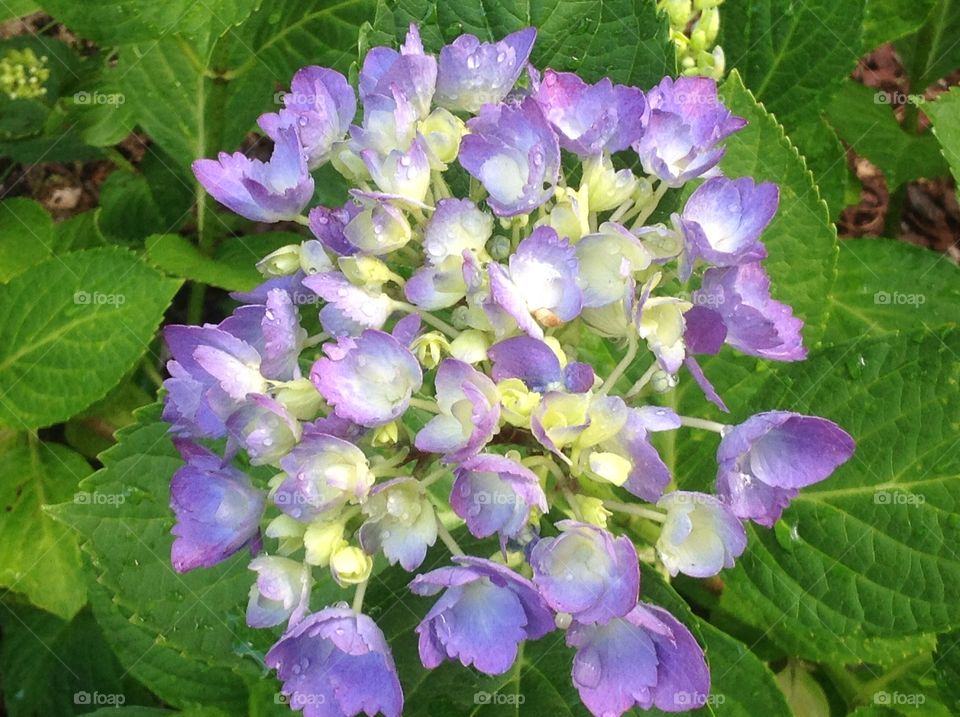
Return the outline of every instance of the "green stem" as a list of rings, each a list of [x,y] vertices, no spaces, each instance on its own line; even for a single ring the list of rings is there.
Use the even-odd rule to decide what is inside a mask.
[[[728,426],[718,422],[692,417],[680,416],[681,425],[693,428],[697,428],[711,431],[722,434],[727,430]]]
[[[442,413],[436,403],[426,400],[413,397],[409,400],[409,406],[417,408],[433,414],[437,414]]]
[[[369,579],[357,584],[352,605],[353,612],[361,613],[366,590],[369,583]]]
[[[460,333],[457,329],[441,319],[408,303],[400,301],[393,301],[394,308],[409,313],[415,313],[419,315],[423,322],[445,333],[451,338],[456,338]]]
[[[628,336],[628,345],[627,350],[624,356],[605,381],[598,391],[598,395],[605,395],[612,389],[615,384],[627,370],[633,362],[636,357],[638,348],[638,343],[637,338],[633,335]]]
[[[659,365],[655,360],[641,377],[628,391],[624,396],[626,398],[631,398],[641,392],[659,368]]]
[[[436,516],[437,530],[438,536],[448,549],[453,556],[461,556],[465,554],[456,541],[443,524],[438,514]]]
[[[645,204],[632,225],[632,229],[636,229],[644,225],[644,223],[655,210],[668,189],[671,188],[666,183],[661,181],[655,190],[650,200]]]
[[[635,505],[613,500],[604,500],[603,505],[612,511],[628,514],[661,523],[666,520],[666,515],[658,511],[651,509]]]

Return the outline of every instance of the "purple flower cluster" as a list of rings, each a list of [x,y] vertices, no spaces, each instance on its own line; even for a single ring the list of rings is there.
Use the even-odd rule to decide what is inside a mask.
[[[641,560],[700,579],[732,566],[747,547],[746,520],[771,527],[801,488],[828,478],[854,451],[853,439],[827,419],[780,411],[762,412],[733,427],[682,415],[656,404],[685,366],[710,400],[726,408],[695,359],[728,345],[741,353],[781,362],[804,359],[800,319],[771,295],[761,234],[778,211],[777,186],[721,174],[722,140],[746,124],[724,106],[709,78],[665,79],[649,92],[604,80],[592,85],[575,75],[529,65],[536,33],[531,27],[489,44],[467,34],[429,55],[414,25],[399,50],[379,46],[366,53],[355,89],[335,70],[309,66],[296,73],[282,109],[258,120],[276,147],[269,163],[226,154],[194,163],[196,178],[221,204],[252,221],[298,221],[313,236],[274,252],[257,264],[266,279],[219,325],[166,327],[170,354],[164,413],[185,463],[172,478],[173,564],[178,572],[214,565],[247,548],[254,557],[247,621],[253,627],[286,627],[264,661],[278,673],[291,706],[309,717],[400,716],[404,700],[389,644],[362,606],[375,555],[414,574],[439,539],[453,556],[451,564],[414,576],[410,591],[437,598],[416,630],[422,664],[431,669],[450,659],[494,676],[512,668],[523,642],[563,629],[571,654],[571,678],[586,707],[598,717],[618,716],[633,708],[683,711],[708,699],[711,678],[702,649],[689,629],[667,611],[641,599]],[[655,446],[654,435],[683,427],[712,429],[720,434],[715,495],[679,490]],[[315,191],[312,171],[328,163],[354,186],[344,206],[307,208]],[[341,603],[315,611],[309,597],[318,580],[356,589],[352,609]],[[665,193],[689,182],[699,183],[669,224],[648,222]],[[589,333],[600,336],[620,363],[599,371],[580,340]],[[464,554],[451,531],[477,542],[484,557]],[[581,165],[577,187],[564,176],[564,153]],[[644,176],[622,168],[621,157],[643,167]],[[233,465],[241,451],[252,471]],[[466,198],[450,189],[470,185]]]

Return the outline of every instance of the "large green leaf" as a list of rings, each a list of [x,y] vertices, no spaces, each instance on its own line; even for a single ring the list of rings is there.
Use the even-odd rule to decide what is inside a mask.
[[[891,331],[919,331],[949,324],[956,325],[957,307],[960,302],[960,270],[942,254],[890,239],[860,239],[841,242],[836,283],[830,297],[831,319],[827,334],[828,343],[840,343],[851,338]]]
[[[933,9],[928,15],[926,21],[916,33],[897,42],[897,48],[910,79],[910,86],[913,92],[920,94],[931,84],[948,74],[960,64],[960,43],[956,43],[960,31],[960,2],[956,0],[937,0]]]
[[[0,525],[0,586],[24,594],[35,604],[69,621],[86,602],[86,592],[76,540],[69,530],[56,523],[42,512],[42,506],[75,498],[78,482],[92,471],[80,455],[58,444],[32,441],[28,444],[11,447],[2,454],[4,469],[0,490],[0,504],[5,512]]]
[[[829,294],[834,279],[836,255],[836,232],[825,205],[802,158],[784,134],[783,130],[743,86],[738,74],[735,70],[722,87],[723,98],[734,113],[747,119],[749,126],[726,140],[727,152],[720,166],[730,177],[751,176],[758,181],[772,181],[780,187],[780,203],[777,216],[761,237],[769,252],[765,265],[772,278],[773,290],[776,297],[790,304],[806,324],[804,335],[807,346],[816,345],[822,336],[827,317],[827,307],[822,298]]]
[[[949,166],[955,180],[960,181],[960,90],[954,88],[939,97],[936,102],[924,104],[924,110],[930,118],[933,124],[933,131],[940,145],[941,151]]]
[[[960,710],[960,630],[959,630],[937,636],[937,648],[933,655],[933,659],[937,681],[941,695],[946,705],[955,713]]]
[[[941,156],[935,139],[928,134],[921,136],[906,132],[897,121],[885,94],[851,80],[847,80],[826,109],[826,115],[838,134],[850,148],[868,159],[883,171],[891,191],[905,182],[924,177],[934,177],[946,174],[947,167]]]
[[[165,278],[128,251],[106,247],[53,257],[23,272],[0,289],[0,424],[19,429],[29,429],[61,422],[104,396],[130,369],[146,350],[180,281]]]
[[[906,2],[899,0],[867,0],[864,21],[864,30],[863,49],[869,50],[914,32],[921,26],[929,15],[936,0],[913,0]]]
[[[0,202],[0,283],[4,283],[17,274],[50,256],[53,242],[53,223],[51,217],[42,206],[30,199],[15,198]]]
[[[375,41],[389,41],[389,36],[401,37],[411,21],[423,26],[426,41],[435,51],[442,40],[448,42],[465,31],[488,41],[528,26],[536,27],[539,35],[531,59],[537,67],[577,72],[592,82],[609,75],[614,81],[634,84],[646,88],[655,84],[665,75],[675,73],[675,52],[668,39],[668,31],[665,16],[658,16],[653,3],[616,0],[605,2],[601,0],[533,2],[529,0],[442,2],[435,0],[396,0],[379,3],[376,27],[388,37],[373,37]]]
[[[112,45],[154,40],[170,33],[194,33],[207,31],[210,24],[219,33],[240,22],[259,4],[261,0],[206,0],[199,2],[192,0],[165,0],[159,3],[148,0],[93,0],[81,3],[74,0],[42,0],[44,9],[80,35],[107,45]]]
[[[195,703],[220,706],[235,713],[246,707],[247,691],[235,668],[259,671],[241,655],[250,653],[250,631],[245,627],[242,613],[251,581],[246,565],[248,557],[240,556],[214,568],[178,575],[170,565],[172,514],[169,508],[169,479],[182,462],[172,444],[166,424],[159,421],[159,406],[152,406],[138,412],[138,424],[118,433],[119,443],[100,456],[104,467],[81,484],[81,490],[94,498],[83,503],[64,503],[51,509],[52,516],[79,532],[81,548],[91,561],[94,578],[91,588],[91,599],[96,617],[121,662],[135,677],[168,703],[181,708]]]
[[[721,43],[729,66],[738,69],[746,84],[766,107],[788,126],[803,117],[816,116],[845,76],[854,68],[861,53],[864,0],[740,0],[724,4],[721,13]]]
[[[0,624],[3,628],[4,639],[0,646],[0,665],[5,683],[4,706],[9,717],[40,717],[47,715],[66,717],[91,711],[91,705],[131,702],[137,696],[133,692],[137,686],[128,679],[105,641],[102,633],[89,611],[82,611],[69,623],[44,611],[23,606],[0,603]]]
[[[954,598],[960,588],[960,556],[949,547],[960,541],[960,522],[956,518],[960,496],[956,427],[960,418],[960,405],[955,388],[960,368],[960,332],[952,330],[898,339],[890,336],[852,342],[815,353],[809,360],[771,373],[752,401],[753,410],[780,408],[829,417],[849,431],[857,441],[857,453],[828,480],[803,490],[783,517],[785,530],[750,529],[750,545],[734,570],[728,571],[721,606],[764,631],[787,651],[804,658],[844,662],[892,659],[898,650],[911,649],[905,638],[960,626],[960,606]],[[680,465],[681,476],[709,475],[716,470],[708,450],[690,451]]]

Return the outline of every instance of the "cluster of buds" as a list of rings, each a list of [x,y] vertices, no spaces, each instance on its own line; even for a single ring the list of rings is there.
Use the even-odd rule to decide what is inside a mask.
[[[44,56],[38,57],[30,47],[23,49],[10,49],[0,59],[0,92],[12,100],[37,98],[45,96],[47,91],[43,84],[49,79],[50,71],[47,66],[48,58]]]
[[[657,6],[659,10],[666,13],[670,26],[670,38],[676,49],[682,74],[689,76],[703,76],[721,79],[725,71],[725,59],[722,47],[715,44],[719,33],[720,23],[719,7],[724,0],[657,0]]]
[[[620,716],[634,706],[680,712],[706,702],[711,684],[703,651],[688,629],[666,610],[641,599],[640,558],[672,575],[713,576],[746,549],[745,520],[771,527],[800,488],[823,479],[853,454],[851,437],[826,419],[779,411],[761,413],[734,427],[679,414],[656,403],[687,371],[715,405],[725,407],[696,360],[727,345],[749,355],[788,362],[804,358],[800,320],[771,296],[760,235],[778,209],[777,187],[720,174],[721,140],[746,124],[724,107],[710,78],[665,79],[649,92],[603,80],[591,86],[573,73],[536,70],[527,62],[537,33],[527,28],[490,44],[464,34],[434,56],[425,52],[415,26],[400,49],[370,49],[359,73],[359,99],[345,77],[330,69],[306,66],[295,75],[283,109],[258,120],[276,146],[267,163],[233,153],[195,162],[195,176],[216,200],[254,222],[294,221],[310,228],[313,237],[274,252],[259,262],[263,285],[235,298],[243,304],[218,325],[166,327],[171,354],[164,413],[186,463],[172,479],[173,565],[179,571],[210,566],[247,547],[256,558],[247,618],[252,627],[286,627],[264,662],[277,671],[290,705],[309,716],[400,715],[404,697],[387,640],[363,607],[366,586],[383,563],[415,574],[409,588],[417,596],[440,595],[417,629],[421,662],[429,669],[451,659],[493,676],[511,669],[522,643],[562,629],[573,652],[571,677],[585,705],[598,717]],[[655,435],[686,426],[720,432],[716,494],[679,491],[655,446]],[[311,207],[314,169],[328,162],[355,186],[343,207]],[[648,222],[666,193],[703,178],[680,212],[657,224]],[[620,362],[601,377],[578,344],[599,334]],[[317,579],[355,590],[352,604],[310,605]],[[242,451],[249,465],[273,468],[272,480],[257,482],[234,461]],[[439,540],[452,564],[421,572],[429,552]],[[476,547],[466,555],[456,538],[470,533]]]

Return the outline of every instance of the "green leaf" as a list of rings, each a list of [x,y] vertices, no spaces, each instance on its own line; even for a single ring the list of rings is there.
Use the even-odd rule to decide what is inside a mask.
[[[654,4],[619,0],[613,2],[556,0],[546,4],[520,0],[497,2],[472,1],[452,3],[423,0],[400,0],[379,3],[376,27],[389,37],[402,38],[412,20],[421,23],[426,42],[436,51],[441,41],[450,42],[462,33],[471,33],[486,41],[497,40],[510,33],[528,26],[537,27],[538,35],[531,59],[535,65],[565,71],[576,71],[590,82],[608,76],[615,81],[650,88],[667,74],[675,74],[675,52],[668,38],[666,17],[658,15]],[[389,41],[379,36],[375,41]]]
[[[263,277],[254,266],[263,256],[280,247],[292,243],[299,244],[303,237],[292,233],[278,232],[267,235],[255,235],[227,239],[222,252],[215,258],[204,256],[192,243],[180,236],[168,234],[150,236],[145,243],[149,260],[170,275],[192,280],[232,291],[249,291],[263,281]]]
[[[50,256],[53,242],[53,221],[45,209],[35,201],[28,199],[15,198],[0,202],[0,283],[5,283],[18,274]]]
[[[916,31],[924,22],[930,14],[936,0],[913,0],[909,3],[898,0],[867,0],[864,22],[864,34],[863,49],[868,50],[898,39]]]
[[[827,118],[847,145],[859,154],[865,157],[883,171],[891,191],[905,182],[924,177],[934,177],[946,174],[947,168],[939,152],[935,139],[929,135],[918,135],[905,132],[897,121],[887,100],[887,95],[848,79],[825,110]]]
[[[64,527],[56,523],[42,512],[42,506],[74,498],[79,481],[91,472],[90,466],[81,456],[60,444],[32,442],[28,445],[13,446],[3,454],[4,476],[0,486],[0,505],[5,514],[0,526],[0,585],[27,596],[32,603],[67,620],[73,617],[86,602],[86,591],[80,565],[80,556],[74,536]]]
[[[98,227],[105,235],[117,241],[133,243],[137,240],[142,239],[156,229],[168,230],[157,202],[153,195],[151,185],[144,176],[117,170],[107,177],[100,190],[100,208]]]
[[[842,81],[855,66],[860,56],[864,0],[837,2],[833,0],[740,0],[724,4],[721,13],[721,41],[729,66],[737,68],[747,86],[781,122],[790,126],[800,118],[816,116]]]
[[[941,152],[948,163],[955,180],[960,181],[960,90],[955,88],[940,96],[936,102],[923,104],[923,109],[932,122],[934,134],[939,142]]]
[[[807,165],[813,174],[815,182],[821,195],[828,207],[830,218],[838,217],[846,205],[847,188],[851,183],[851,173],[847,165],[846,150],[836,132],[823,117],[817,117],[791,128],[789,138],[806,160]]]
[[[41,610],[3,603],[0,609],[0,623],[5,638],[0,645],[0,665],[6,686],[4,704],[8,717],[40,717],[44,715],[68,716],[90,711],[90,704],[99,704],[131,701],[135,695],[130,693],[137,687],[124,678],[124,672],[105,641],[102,632],[89,611],[81,612],[69,622]]]
[[[906,638],[960,626],[960,606],[954,598],[960,588],[960,557],[950,547],[960,541],[960,520],[955,519],[960,501],[960,464],[955,446],[960,407],[955,388],[960,368],[960,332],[953,330],[894,339],[890,336],[852,342],[814,353],[806,362],[787,366],[769,376],[753,400],[753,410],[780,408],[829,417],[850,432],[857,442],[857,453],[828,480],[803,490],[784,515],[790,540],[779,541],[773,531],[752,527],[748,550],[727,574],[721,607],[763,630],[785,650],[801,658],[849,663],[863,660],[884,661],[902,657]],[[699,456],[683,466],[684,475],[711,474],[716,468],[708,451],[699,451]]]
[[[947,324],[955,325],[957,315],[956,307],[960,301],[960,270],[942,254],[890,239],[860,239],[841,242],[836,283],[830,297],[831,319],[826,338],[827,343],[839,343],[851,338],[893,331],[919,331]]]
[[[96,617],[124,667],[165,702],[178,707],[200,704],[222,707],[234,715],[245,712],[248,691],[234,668],[260,675],[260,668],[241,656],[251,653],[252,632],[244,624],[243,612],[251,580],[246,565],[250,556],[242,554],[216,567],[178,575],[170,565],[172,514],[169,508],[169,484],[173,473],[183,463],[169,439],[168,425],[160,421],[158,404],[137,412],[138,423],[118,433],[118,444],[100,456],[104,467],[81,484],[81,490],[93,497],[84,503],[64,503],[49,510],[53,516],[79,533],[81,548],[90,559],[93,573],[90,596]]]
[[[824,296],[828,295],[834,280],[836,253],[836,230],[803,159],[784,134],[783,130],[744,87],[737,72],[733,71],[721,89],[724,100],[734,113],[747,119],[748,127],[726,139],[726,153],[720,165],[724,172],[732,177],[751,176],[758,181],[772,181],[780,187],[780,202],[777,215],[761,237],[770,255],[764,264],[771,277],[775,297],[790,304],[796,314],[805,320],[804,338],[807,346],[815,346],[822,336],[827,318]]]
[[[956,714],[960,709],[960,630],[956,630],[949,633],[942,634],[937,637],[937,648],[933,655],[933,661],[937,681],[944,703]]]
[[[956,41],[960,33],[960,3],[956,0],[938,0],[923,25],[916,33],[897,42],[896,47],[909,76],[912,90],[919,95],[931,84],[944,77],[960,64],[960,45]]]
[[[171,33],[196,33],[206,31],[211,24],[216,35],[241,22],[261,0],[206,0],[202,2],[187,0],[167,0],[158,3],[147,0],[95,0],[78,4],[73,0],[43,0],[44,9],[80,35],[106,45],[113,45],[153,40]]]
[[[25,16],[37,11],[40,9],[37,3],[32,0],[6,0],[3,6],[0,6],[0,21],[5,21],[9,19]]]
[[[20,274],[0,289],[0,424],[23,430],[60,423],[104,396],[144,354],[180,282],[166,278],[127,251],[115,248],[88,250],[49,259]]]

